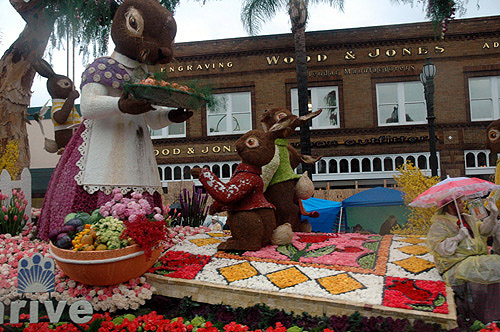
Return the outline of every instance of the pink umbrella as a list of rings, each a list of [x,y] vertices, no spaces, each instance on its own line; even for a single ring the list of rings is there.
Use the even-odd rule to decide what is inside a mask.
[[[438,206],[440,207],[452,201],[453,201],[458,213],[459,210],[456,199],[462,197],[471,198],[484,196],[492,191],[500,189],[500,185],[497,185],[488,181],[477,178],[459,177],[450,178],[448,175],[447,178],[434,185],[415,198],[409,205],[412,207],[427,207]],[[459,212],[458,217],[463,228],[463,221]],[[469,249],[469,244],[467,240],[467,245]]]
[[[459,177],[450,178],[449,175],[446,179],[439,182],[415,198],[409,205],[412,207],[425,207],[440,206],[451,201],[464,196],[468,198],[481,197],[495,190],[499,190],[500,186],[488,181],[477,178]]]

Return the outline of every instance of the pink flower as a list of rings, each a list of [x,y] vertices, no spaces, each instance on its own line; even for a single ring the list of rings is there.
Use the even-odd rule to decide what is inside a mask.
[[[119,193],[114,194],[113,199],[113,200],[117,202],[123,199],[123,193],[122,195],[120,191]]]
[[[164,219],[163,215],[159,214],[155,214],[154,217],[155,220],[160,221],[164,220]]]

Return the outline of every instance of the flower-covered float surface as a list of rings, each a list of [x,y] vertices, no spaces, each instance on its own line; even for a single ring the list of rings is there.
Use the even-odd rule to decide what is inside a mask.
[[[153,273],[174,278],[190,279],[199,282],[254,290],[315,297],[359,303],[363,306],[381,306],[437,314],[447,314],[456,310],[448,305],[446,287],[434,266],[432,257],[425,246],[425,238],[351,233],[340,234],[294,233],[293,242],[286,246],[269,245],[258,251],[236,252],[217,252],[217,246],[231,235],[226,232],[207,232],[188,237],[168,250],[149,271]]]

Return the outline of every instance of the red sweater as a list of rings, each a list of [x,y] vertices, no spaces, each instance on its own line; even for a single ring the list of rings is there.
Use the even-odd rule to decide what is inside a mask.
[[[213,173],[208,168],[203,168],[199,176],[199,180],[207,191],[215,201],[213,208],[218,211],[224,210],[235,211],[246,211],[261,208],[269,208],[274,209],[274,206],[266,200],[263,194],[263,182],[260,176],[262,172],[260,167],[253,166],[245,163],[240,163],[237,167],[231,179],[225,184]]]

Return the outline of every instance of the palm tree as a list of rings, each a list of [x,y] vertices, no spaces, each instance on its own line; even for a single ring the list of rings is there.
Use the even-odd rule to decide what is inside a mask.
[[[241,14],[241,18],[244,26],[251,35],[257,33],[261,25],[266,19],[270,19],[280,10],[287,9],[289,14],[292,32],[294,39],[298,97],[299,111],[300,116],[308,114],[308,91],[306,53],[305,31],[308,17],[308,5],[322,2],[343,9],[344,0],[245,0]],[[300,128],[300,138],[301,154],[311,155],[310,133],[309,124],[303,124]],[[313,164],[302,164],[302,171],[307,171],[309,175],[312,175]]]
[[[4,151],[7,144],[11,140],[17,141],[19,150],[18,168],[29,167],[30,158],[27,131],[26,127],[27,119],[27,111],[31,96],[31,89],[35,75],[33,64],[36,59],[43,57],[50,38],[52,42],[52,46],[56,47],[63,42],[69,32],[75,36],[76,42],[80,45],[84,55],[88,55],[89,50],[93,50],[94,55],[99,55],[107,52],[108,39],[113,12],[123,0],[21,0],[10,0],[10,3],[26,22],[26,26],[17,39],[5,52],[0,59],[0,155]],[[180,0],[160,0],[161,4],[171,11],[176,7]],[[93,44],[93,48],[86,47]]]
[[[271,19],[280,10],[287,9],[290,17],[291,27],[295,45],[295,56],[299,110],[299,115],[304,115],[308,113],[307,73],[305,31],[308,17],[308,7],[310,4],[325,3],[343,10],[344,0],[244,0],[241,15],[241,19],[246,30],[252,35],[258,33],[260,27],[267,19]],[[464,10],[463,3],[468,0],[391,0],[392,2],[413,4],[415,2],[422,2],[426,8],[428,17],[434,22],[436,30],[442,29],[440,32],[443,37],[448,21],[452,19],[456,9]],[[300,138],[301,154],[311,155],[310,133],[309,125],[305,124],[300,127]],[[303,164],[303,171],[308,170],[308,175],[312,174],[312,164]]]

